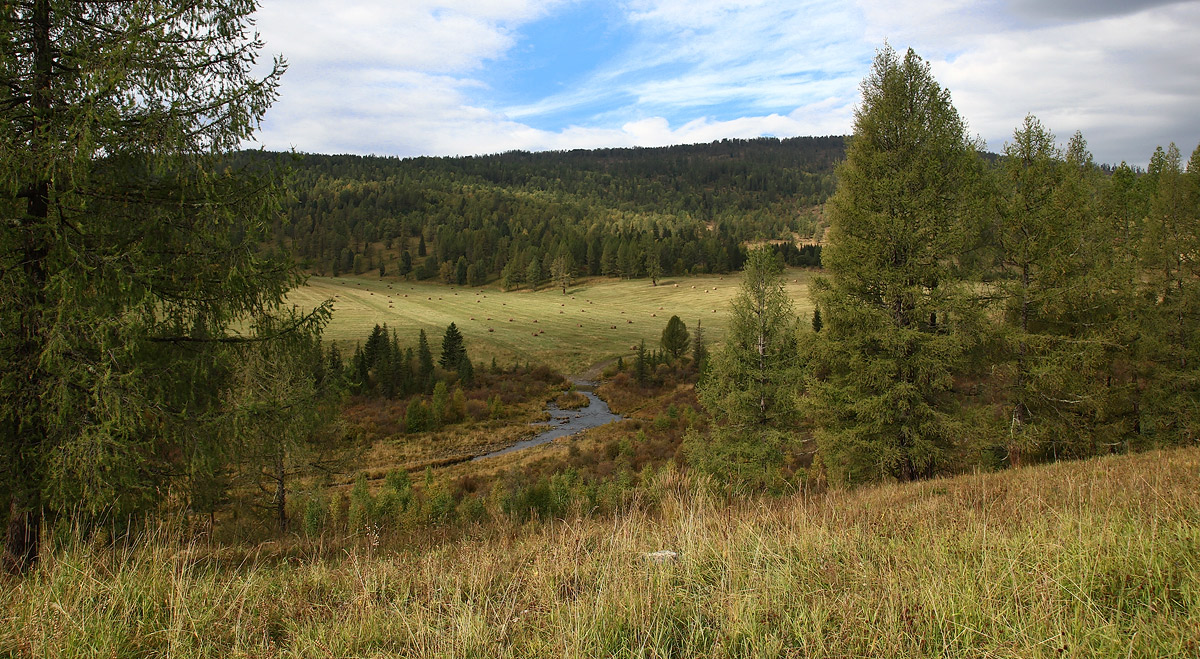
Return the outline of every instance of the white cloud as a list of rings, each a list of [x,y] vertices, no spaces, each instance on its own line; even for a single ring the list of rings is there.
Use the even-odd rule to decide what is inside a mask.
[[[1197,103],[1200,99],[1200,52],[1193,48],[1200,22],[1200,2],[1154,9],[1129,16],[1106,18],[1047,27],[977,35],[973,48],[954,57],[931,62],[938,81],[951,90],[957,107],[976,132],[987,138],[992,149],[999,149],[1027,113],[1035,114],[1065,142],[1076,130],[1082,131],[1099,161],[1146,163],[1155,146],[1175,140],[1192,147],[1200,138],[1200,128],[1195,120]]]
[[[290,62],[279,102],[268,115],[260,141],[270,148],[405,155],[482,153],[509,150],[669,144],[761,135],[823,135],[849,132],[860,79],[867,73],[872,53],[886,38],[898,51],[910,46],[927,59],[972,129],[998,150],[1027,112],[1035,113],[1064,140],[1081,129],[1100,160],[1144,163],[1155,146],[1175,139],[1186,153],[1200,138],[1194,110],[1200,106],[1200,50],[1194,47],[1200,22],[1200,1],[1142,0],[1137,4],[1059,0],[1044,6],[1029,0],[861,0],[855,4],[813,0],[629,0],[620,6],[636,40],[624,51],[611,53],[590,77],[560,93],[508,108],[487,104],[491,82],[483,76],[489,62],[519,60],[521,28],[574,0],[465,0],[355,1],[344,5],[307,0],[268,0],[258,16],[269,53],[282,52]],[[547,123],[549,117],[571,117],[560,128]]]

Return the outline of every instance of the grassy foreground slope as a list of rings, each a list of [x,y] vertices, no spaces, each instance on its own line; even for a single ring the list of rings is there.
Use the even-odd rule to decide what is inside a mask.
[[[463,333],[472,360],[489,362],[493,356],[504,366],[516,360],[541,362],[565,373],[575,373],[599,361],[629,354],[642,338],[650,349],[657,349],[662,331],[671,315],[678,315],[692,329],[701,320],[709,343],[722,341],[728,320],[729,303],[739,288],[741,273],[736,274],[669,278],[652,287],[649,280],[592,279],[570,286],[566,296],[557,288],[503,292],[493,286],[473,288],[365,277],[315,277],[289,295],[289,302],[309,309],[325,299],[334,299],[334,314],[325,336],[352,349],[355,342],[364,341],[376,323],[398,331],[402,345],[415,345],[417,332],[424,328],[436,353],[446,326],[453,321]],[[807,293],[810,271],[794,270],[787,272],[788,290],[802,319],[807,319],[812,307]]]
[[[523,526],[500,524],[477,529],[461,539],[423,542],[423,549],[390,550],[367,537],[323,550],[301,542],[266,545],[237,557],[200,545],[157,540],[126,551],[77,545],[50,558],[28,579],[6,583],[0,591],[0,656],[453,657],[731,657],[735,656],[1200,657],[1200,449],[1191,448],[860,490],[731,504],[704,494],[675,472],[663,471],[629,511],[614,518],[577,518]],[[677,561],[653,564],[642,554],[665,548],[680,552]]]

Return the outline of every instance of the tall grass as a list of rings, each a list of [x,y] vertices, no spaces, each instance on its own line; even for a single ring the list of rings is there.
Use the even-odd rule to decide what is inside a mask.
[[[503,520],[452,539],[395,547],[366,536],[329,547],[281,544],[237,549],[209,547],[162,531],[124,547],[78,544],[47,557],[33,576],[5,583],[0,591],[0,656],[445,657],[774,657],[948,656],[955,657],[1197,657],[1200,648],[1200,449],[1185,449],[818,495],[731,501],[667,468],[640,492],[645,504],[607,518],[582,516],[522,525]],[[668,547],[680,554],[675,562],[651,563],[643,554]]]

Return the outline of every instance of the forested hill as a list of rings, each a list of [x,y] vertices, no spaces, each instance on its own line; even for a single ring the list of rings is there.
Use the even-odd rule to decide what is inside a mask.
[[[834,191],[833,167],[844,155],[843,137],[804,137],[787,139],[726,140],[702,145],[529,153],[513,152],[487,156],[401,159],[385,157],[244,152],[236,157],[244,165],[268,164],[284,172],[289,190],[285,222],[276,227],[275,240],[289,245],[320,274],[374,271],[474,285],[499,278],[508,286],[519,286],[532,278],[547,279],[556,261],[576,274],[639,277],[739,269],[745,241],[804,238],[818,233],[818,208]],[[788,258],[799,265],[816,255],[793,252]]]

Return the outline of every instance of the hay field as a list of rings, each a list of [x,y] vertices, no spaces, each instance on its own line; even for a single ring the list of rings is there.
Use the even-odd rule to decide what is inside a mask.
[[[711,348],[725,337],[730,301],[738,291],[741,274],[670,278],[653,287],[648,280],[589,279],[571,286],[566,296],[557,288],[503,292],[494,285],[474,288],[373,277],[311,277],[307,285],[291,292],[289,302],[309,309],[325,299],[334,299],[334,315],[325,337],[351,350],[356,342],[364,341],[376,323],[397,330],[402,344],[415,344],[418,331],[424,328],[436,353],[446,326],[452,321],[462,330],[470,356],[477,362],[489,362],[494,357],[503,365],[518,361],[542,362],[568,374],[581,373],[592,365],[632,354],[639,341],[645,339],[648,348],[657,348],[662,331],[671,315],[679,315],[691,329],[700,320]],[[812,307],[807,293],[811,271],[791,270],[786,273],[787,289],[804,324],[808,322]]]

